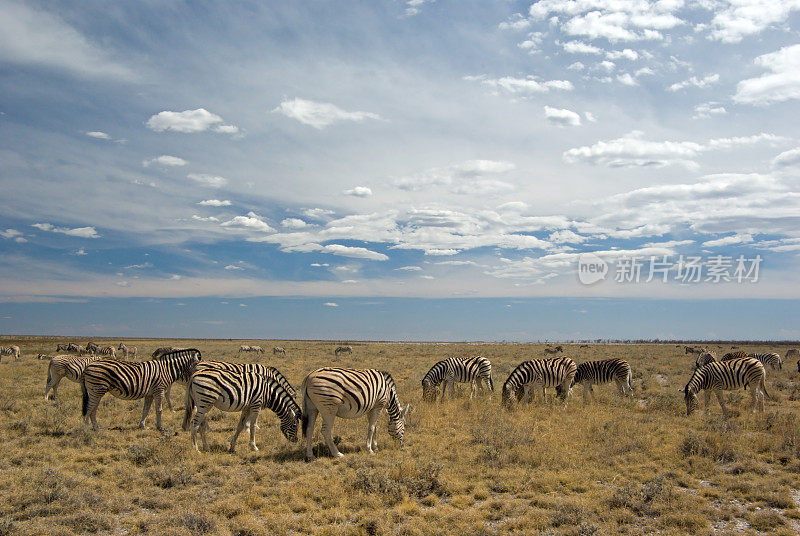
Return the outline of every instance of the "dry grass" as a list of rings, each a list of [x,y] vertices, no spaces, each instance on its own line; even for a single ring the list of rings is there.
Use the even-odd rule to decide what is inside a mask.
[[[105,397],[98,412],[99,434],[83,430],[78,385],[63,380],[56,403],[42,401],[47,361],[36,361],[35,354],[55,349],[55,338],[4,339],[3,344],[19,344],[24,358],[0,363],[0,535],[155,534],[171,535],[364,534],[552,534],[575,535],[628,534],[797,534],[800,515],[795,502],[800,488],[800,402],[788,400],[798,376],[794,362],[780,372],[768,371],[768,387],[777,400],[768,403],[764,414],[753,417],[748,410],[749,397],[737,392],[729,396],[736,416],[724,423],[718,406],[687,419],[679,389],[687,382],[694,358],[671,345],[593,345],[588,350],[565,344],[565,353],[577,361],[621,357],[630,361],[634,371],[634,398],[621,400],[613,385],[597,389],[598,404],[585,406],[578,386],[566,410],[557,405],[521,407],[511,412],[499,409],[500,392],[492,400],[464,398],[428,405],[421,402],[420,378],[434,362],[448,356],[482,354],[493,361],[496,387],[522,359],[543,357],[541,345],[489,344],[353,344],[354,354],[333,358],[336,342],[132,340],[143,356],[162,345],[197,346],[207,359],[262,361],[278,366],[296,387],[309,370],[326,365],[382,368],[393,373],[403,401],[416,405],[407,425],[405,448],[401,450],[387,435],[384,415],[379,426],[379,453],[373,456],[365,452],[366,422],[337,420],[335,434],[341,436],[342,460],[323,457],[310,464],[304,463],[300,445],[286,443],[271,412],[262,413],[258,454],[241,445],[237,455],[225,452],[238,415],[212,412],[211,452],[196,454],[179,426],[181,413],[164,412],[169,434],[136,428],[142,404]],[[238,345],[251,343],[266,347],[285,346],[288,356],[237,354]],[[176,408],[183,407],[181,387],[172,394]],[[315,443],[324,454],[318,427]]]

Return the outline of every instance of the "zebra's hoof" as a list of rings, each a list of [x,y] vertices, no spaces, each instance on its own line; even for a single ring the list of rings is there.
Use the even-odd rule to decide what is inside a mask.
[[[308,463],[314,461],[315,458],[312,454],[311,456],[307,455],[305,457],[305,462]]]

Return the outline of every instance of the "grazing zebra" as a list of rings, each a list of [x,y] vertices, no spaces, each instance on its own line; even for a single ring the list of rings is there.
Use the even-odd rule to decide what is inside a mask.
[[[103,359],[95,361],[86,366],[82,383],[83,400],[82,413],[86,425],[91,421],[93,429],[97,430],[96,412],[102,397],[108,392],[117,397],[128,400],[144,399],[142,418],[138,426],[142,429],[154,398],[156,402],[156,426],[161,431],[161,406],[167,388],[176,381],[187,382],[202,356],[196,348],[171,352],[156,359],[140,362],[128,362]]]
[[[716,358],[713,352],[703,352],[696,360],[695,365],[695,369],[698,369],[712,362],[716,362]]]
[[[526,361],[520,364],[511,373],[503,385],[502,404],[508,407],[512,406],[514,401],[520,401],[523,397],[529,402],[531,397],[530,389],[532,383],[540,387],[542,392],[542,400],[545,401],[546,387],[557,387],[557,395],[565,404],[571,392],[571,385],[577,371],[577,367],[574,361],[567,357]]]
[[[273,347],[273,355],[281,354],[285,356],[286,356],[286,352],[285,348],[281,347]]]
[[[20,347],[13,345],[9,345],[11,346],[0,347],[0,355],[13,355],[16,362],[19,358],[20,354]]]
[[[39,353],[37,356],[37,359],[40,360],[52,360],[53,356],[46,354]]]
[[[762,364],[771,366],[772,370],[781,370],[783,361],[780,355],[776,353],[754,353],[750,354],[747,354],[747,357],[751,357],[759,360]]]
[[[298,441],[298,421],[301,417],[300,407],[284,388],[272,378],[264,375],[254,369],[247,371],[204,368],[196,371],[191,377],[186,393],[184,418],[182,427],[187,432],[191,420],[191,435],[193,447],[199,451],[197,444],[197,431],[200,430],[204,450],[208,449],[206,434],[208,427],[206,414],[214,406],[223,411],[241,411],[241,417],[230,445],[229,451],[234,452],[238,437],[245,427],[249,428],[251,449],[256,451],[255,434],[259,412],[263,407],[267,407],[277,414],[281,421],[281,431],[290,442]],[[192,419],[192,412],[196,404],[197,412]]]
[[[151,357],[154,358],[158,358],[169,353],[182,350],[187,350],[191,348],[183,347],[160,347],[152,352]]]
[[[251,346],[251,351],[260,353],[264,353],[265,352],[263,348],[260,346]]]
[[[450,387],[451,399],[454,395],[454,384],[471,382],[471,399],[474,395],[478,384],[483,391],[484,383],[493,391],[493,385],[491,373],[491,363],[487,358],[480,356],[470,358],[462,358],[454,357],[439,361],[427,372],[422,381],[423,400],[430,401],[435,400],[437,386],[442,383],[442,397],[440,401],[444,401],[448,386]]]
[[[63,343],[58,343],[57,345],[56,352],[65,351],[69,351],[69,344]]]
[[[134,346],[130,347],[126,346],[124,343],[120,343],[118,350],[121,350],[123,353],[123,359],[127,359],[130,357],[135,357],[137,352],[137,347]]]
[[[712,392],[715,394],[722,408],[724,417],[728,414],[722,394],[722,390],[731,390],[751,386],[752,412],[756,411],[757,406],[761,412],[764,407],[764,397],[771,398],[766,390],[764,365],[758,360],[751,358],[744,358],[710,363],[696,370],[683,390],[687,411],[687,416],[692,414],[698,407],[697,395],[701,390],[705,390],[705,411],[708,412]]]
[[[584,389],[584,403],[588,402],[588,396],[590,392],[594,399],[595,397],[592,386],[606,383],[615,382],[620,395],[632,394],[631,377],[631,368],[628,362],[618,358],[606,360],[585,362],[578,365],[573,381],[573,385],[579,383],[583,385]]]
[[[580,348],[587,348],[591,347],[587,344],[584,344],[580,345]]]
[[[94,353],[99,353],[99,347],[96,343],[92,342],[88,342],[86,345],[86,348],[89,352]]]
[[[792,348],[794,349],[789,349],[786,353],[783,360],[787,361],[791,358],[796,357],[800,357],[800,351],[797,349]]]
[[[67,351],[70,352],[77,352],[78,350],[78,345],[77,345],[74,343],[70,342],[69,344],[68,342]]]
[[[116,351],[114,347],[112,346],[106,346],[99,349],[98,354],[104,356],[108,356],[112,358],[116,358]]]
[[[247,345],[241,345],[239,348],[238,352],[240,353],[245,352],[249,352],[251,351],[251,347]]]
[[[336,348],[334,352],[336,357],[337,356],[341,353],[347,353],[352,354],[352,350],[353,351],[351,346],[340,346]]]
[[[305,378],[302,385],[303,397],[302,419],[303,423],[303,433],[306,439],[306,461],[313,461],[312,437],[317,414],[321,414],[322,422],[322,433],[332,457],[342,457],[333,440],[332,434],[335,417],[354,419],[364,415],[368,416],[367,450],[373,454],[377,449],[376,423],[383,410],[387,410],[389,416],[388,433],[402,445],[404,440],[405,418],[410,409],[410,404],[403,408],[398,397],[395,384],[389,373],[373,369],[320,368],[314,371]]]
[[[72,355],[58,355],[52,357],[48,367],[46,379],[46,386],[44,396],[44,400],[48,400],[48,393],[52,388],[52,395],[50,399],[55,400],[59,383],[65,377],[71,381],[81,383],[83,372],[88,364],[99,358],[94,355],[87,357],[80,357]]]

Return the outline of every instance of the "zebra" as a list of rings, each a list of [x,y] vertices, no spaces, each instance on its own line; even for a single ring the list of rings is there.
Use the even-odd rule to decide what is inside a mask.
[[[108,392],[117,397],[128,400],[144,399],[142,418],[138,427],[143,428],[153,399],[156,399],[156,424],[159,431],[163,430],[161,423],[161,407],[165,392],[170,385],[177,381],[187,382],[201,358],[201,354],[196,348],[171,352],[156,359],[140,362],[130,362],[101,359],[93,362],[86,366],[81,384],[83,397],[82,413],[86,426],[91,421],[93,430],[97,430],[96,412],[102,397]]]
[[[784,360],[787,361],[791,358],[796,357],[800,357],[800,351],[797,350],[799,349],[794,348],[787,350],[787,351],[784,357]]]
[[[101,348],[96,352],[92,352],[94,353],[98,353],[99,355],[108,356],[112,358],[116,358],[116,351],[114,347],[109,345]]]
[[[551,349],[550,347],[544,348],[544,353],[549,354],[554,354],[563,352],[563,346],[559,345]]]
[[[77,352],[78,350],[78,345],[77,345],[74,343],[70,342],[67,346],[67,351],[70,352]]]
[[[38,353],[40,354],[37,354],[37,359],[40,360],[52,360],[54,356],[51,356],[47,354]]]
[[[335,356],[337,356],[341,353],[347,353],[352,354],[352,350],[353,351],[351,346],[340,346],[336,348],[334,352]]]
[[[410,404],[403,408],[399,400],[395,384],[390,374],[386,372],[372,369],[320,368],[307,375],[302,384],[303,398],[302,418],[303,432],[306,439],[306,461],[313,461],[312,437],[317,414],[321,414],[322,422],[322,433],[331,455],[337,458],[343,456],[334,443],[332,434],[335,417],[354,419],[367,414],[368,426],[366,442],[368,452],[374,453],[377,449],[376,422],[385,408],[389,416],[388,433],[402,445],[404,441],[405,419],[411,408]]]
[[[285,348],[281,347],[273,347],[272,352],[273,350],[273,355],[281,354],[285,356],[286,356],[286,352]]]
[[[757,407],[762,412],[764,408],[764,397],[771,398],[766,390],[764,365],[755,358],[739,358],[730,360],[710,363],[696,370],[684,389],[680,390],[684,395],[688,417],[698,408],[697,392],[705,389],[705,411],[708,412],[712,392],[715,394],[723,410],[723,416],[727,418],[728,413],[722,394],[722,390],[731,390],[751,386],[752,409],[754,413]]]
[[[99,347],[96,343],[92,342],[88,342],[85,347],[89,352],[94,353],[99,353]]]
[[[69,351],[69,344],[65,343],[58,343],[57,345],[56,352],[65,351]]]
[[[632,393],[631,378],[631,368],[628,362],[619,358],[605,360],[584,362],[577,366],[576,372],[573,380],[572,385],[580,383],[584,386],[584,403],[588,402],[588,397],[591,392],[592,398],[596,400],[592,386],[606,383],[615,382],[620,395],[627,395]]]
[[[78,383],[82,382],[82,376],[85,369],[88,364],[99,358],[94,355],[87,357],[80,357],[66,354],[68,355],[57,355],[51,358],[48,368],[46,378],[46,386],[44,396],[44,400],[48,400],[48,393],[52,388],[52,393],[51,400],[56,400],[57,390],[60,381],[65,377],[71,381]]]
[[[451,399],[454,395],[454,384],[471,382],[471,399],[474,395],[478,383],[483,390],[485,382],[493,392],[493,385],[491,373],[491,363],[487,358],[480,356],[470,358],[462,358],[454,357],[439,361],[427,372],[422,381],[423,400],[432,401],[436,399],[436,389],[439,384],[443,384],[441,401],[444,401],[448,386],[450,387]]]
[[[260,346],[251,346],[250,349],[250,351],[260,353],[264,353],[264,349]]]
[[[738,351],[736,352],[730,352],[725,354],[720,360],[721,361],[726,361],[734,359],[743,359],[747,357],[747,353],[744,351]]]
[[[254,369],[245,371],[204,368],[196,371],[191,377],[187,390],[184,417],[182,427],[184,431],[188,431],[191,420],[191,437],[193,447],[198,451],[196,432],[200,430],[204,450],[208,449],[206,434],[208,427],[206,415],[213,406],[228,412],[241,411],[241,416],[235,433],[231,441],[229,452],[234,452],[238,437],[245,428],[249,428],[251,450],[258,451],[255,441],[255,434],[259,412],[265,406],[276,413],[281,421],[281,431],[290,442],[298,442],[298,421],[302,418],[300,407],[289,394],[278,382]],[[192,413],[195,405],[198,411],[192,419]]]
[[[775,353],[752,353],[747,355],[747,357],[751,357],[759,360],[762,364],[771,366],[772,370],[781,370],[782,366],[783,360],[779,354]]]
[[[510,408],[513,404],[514,400],[519,401],[524,397],[529,402],[531,395],[530,391],[531,383],[541,387],[544,402],[547,387],[557,387],[557,395],[565,404],[571,393],[571,385],[577,371],[577,366],[573,360],[567,357],[524,361],[513,370],[503,385],[502,396],[502,404]]]
[[[20,348],[15,345],[0,347],[0,355],[13,355],[16,362],[19,358],[20,354]]]
[[[137,347],[134,346],[130,347],[126,346],[124,343],[120,343],[118,349],[123,352],[123,359],[127,359],[130,357],[135,357],[137,352]]]
[[[251,347],[247,345],[241,345],[239,348],[238,352],[240,353],[245,352],[249,352],[251,351]]]
[[[698,369],[710,363],[717,361],[715,356],[713,352],[704,352],[696,359],[695,364],[695,369]]]

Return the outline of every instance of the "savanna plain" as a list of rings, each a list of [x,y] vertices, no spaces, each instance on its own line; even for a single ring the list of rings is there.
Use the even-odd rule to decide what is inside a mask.
[[[143,401],[122,401],[107,394],[98,410],[99,432],[83,429],[80,387],[64,378],[55,401],[43,401],[48,361],[36,359],[37,353],[55,354],[56,343],[74,339],[35,337],[3,337],[2,345],[20,345],[22,358],[2,357],[0,376],[0,535],[266,535],[270,534],[465,535],[536,534],[559,535],[648,534],[798,534],[800,530],[800,404],[792,395],[800,377],[795,359],[779,370],[767,369],[767,387],[772,397],[762,414],[750,414],[750,395],[740,390],[726,395],[732,413],[726,421],[715,399],[707,415],[701,410],[687,418],[681,388],[689,381],[695,358],[673,344],[591,344],[589,348],[564,344],[563,354],[579,362],[617,357],[629,360],[633,370],[633,397],[619,397],[613,384],[595,388],[597,400],[584,405],[582,386],[576,386],[566,408],[554,400],[502,410],[500,388],[506,377],[521,360],[545,358],[542,344],[353,343],[353,354],[333,355],[341,341],[124,340],[143,360],[160,345],[199,348],[205,360],[260,362],[276,366],[298,390],[306,373],[323,366],[378,368],[393,374],[402,403],[412,403],[403,449],[386,434],[386,414],[379,420],[379,451],[372,456],[365,448],[366,420],[336,420],[334,431],[344,458],[328,458],[318,423],[314,438],[316,461],[305,463],[302,442],[291,444],[280,434],[278,418],[267,409],[261,412],[256,440],[260,450],[252,453],[243,437],[235,454],[226,450],[240,414],[211,410],[210,451],[197,453],[191,448],[189,435],[181,430],[184,388],[176,384],[171,391],[175,413],[164,408],[165,433],[155,431],[152,411],[146,430],[137,427]],[[436,361],[449,357],[483,355],[492,361],[495,392],[470,399],[466,388],[453,400],[422,403],[420,379]],[[786,352],[787,346],[740,346],[748,352]],[[262,345],[266,354],[238,354],[240,344]],[[273,345],[285,347],[287,356],[271,354]],[[721,356],[731,346],[710,346]],[[119,344],[120,340],[95,339],[99,344]]]

